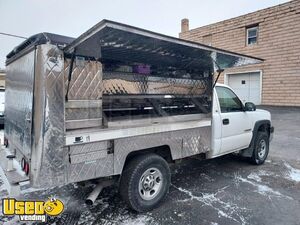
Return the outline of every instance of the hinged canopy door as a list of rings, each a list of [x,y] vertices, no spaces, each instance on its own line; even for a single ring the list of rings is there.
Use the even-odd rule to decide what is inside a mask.
[[[142,29],[107,20],[103,20],[66,46],[64,50],[66,54],[71,54],[75,51],[77,56],[78,55],[104,60],[114,60],[131,63],[143,63],[156,66],[164,66],[173,67],[177,69],[181,69],[192,68],[199,71],[207,70],[207,68],[220,69],[257,63],[261,62],[261,59],[239,54],[184,40],[156,33]]]

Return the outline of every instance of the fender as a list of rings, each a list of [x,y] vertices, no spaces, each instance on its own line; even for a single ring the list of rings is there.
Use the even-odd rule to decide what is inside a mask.
[[[248,148],[242,151],[241,155],[244,157],[251,157],[253,153],[255,142],[258,132],[259,127],[262,125],[267,125],[268,127],[267,131],[269,134],[270,136],[271,121],[269,120],[258,120],[260,121],[256,121],[256,122],[253,129],[252,133],[253,133],[252,139]]]

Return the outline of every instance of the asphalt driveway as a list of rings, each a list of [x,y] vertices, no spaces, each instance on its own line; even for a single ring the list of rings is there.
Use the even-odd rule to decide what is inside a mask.
[[[24,193],[25,198],[31,199],[46,198],[53,195],[63,200],[66,204],[66,210],[61,216],[54,219],[48,220],[48,224],[139,224],[195,224],[200,225],[233,224],[273,224],[300,224],[300,108],[263,107],[271,111],[275,134],[271,144],[269,158],[263,166],[252,166],[245,160],[230,156],[221,157],[213,160],[203,161],[196,159],[184,160],[181,164],[177,164],[172,167],[172,184],[169,195],[159,208],[144,214],[138,214],[131,212],[120,198],[116,188],[111,187],[104,190],[93,206],[87,206],[83,204],[84,198],[92,189],[92,187],[82,187],[74,184],[52,189],[30,193]],[[0,217],[0,221],[9,224],[21,224],[16,218]],[[5,197],[7,193],[0,180],[0,196]]]

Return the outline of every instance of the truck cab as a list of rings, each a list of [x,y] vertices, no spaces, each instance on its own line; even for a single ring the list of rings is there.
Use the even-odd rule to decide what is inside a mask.
[[[212,150],[209,154],[209,158],[212,158],[229,153],[241,151],[240,153],[245,156],[252,157],[249,148],[253,150],[254,146],[253,146],[259,132],[263,133],[267,136],[266,140],[262,140],[260,144],[261,148],[258,153],[260,157],[254,157],[253,161],[261,164],[267,158],[269,141],[272,137],[273,129],[271,126],[271,115],[267,110],[256,109],[256,106],[252,103],[248,102],[244,105],[240,99],[230,87],[222,84],[217,84],[214,89],[214,97],[212,115]]]

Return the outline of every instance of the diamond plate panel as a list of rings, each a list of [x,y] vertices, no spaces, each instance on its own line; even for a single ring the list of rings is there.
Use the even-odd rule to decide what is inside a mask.
[[[68,100],[87,100],[102,99],[102,67],[100,62],[94,61],[82,61],[79,66],[74,62],[73,66],[72,77],[70,82],[69,89]],[[65,82],[65,90],[67,90],[70,60],[65,60],[64,70],[65,72],[64,76]]]
[[[32,152],[31,169],[36,172],[32,173],[33,186],[38,187],[47,187],[59,185],[66,183],[66,176],[64,171],[66,170],[67,151],[63,148],[64,144],[64,83],[63,60],[62,51],[55,46],[48,44],[37,46],[36,70],[35,93],[35,97],[34,101],[35,107],[34,121],[40,121],[35,123],[34,124],[34,144]]]
[[[93,61],[89,61],[81,60],[80,63],[76,64],[76,61],[74,61],[72,74],[70,83],[69,87],[68,100],[97,100],[102,98],[102,67],[100,62]],[[66,120],[80,120],[89,119],[102,118],[102,107],[90,107],[86,108],[66,108],[65,112]],[[65,72],[64,76],[65,84],[65,93],[68,87],[68,77],[70,65],[70,60],[65,60],[64,70]]]
[[[183,158],[201,153],[206,152],[210,150],[211,142],[211,127],[202,127],[204,128],[189,130],[183,134],[183,141],[182,156]]]
[[[113,154],[108,154],[106,158],[99,160],[96,166],[95,173],[95,177],[97,178],[99,177],[110,176],[114,174],[114,158]]]
[[[92,179],[100,177],[113,175],[113,166],[114,164],[113,159],[113,154],[108,154],[108,150],[110,147],[110,141],[103,141],[101,142],[96,142],[71,146],[69,147],[70,151],[71,163],[68,163],[68,172],[67,170],[68,178],[68,182],[83,181],[83,180]]]
[[[102,142],[96,142],[84,144],[82,144],[70,146],[70,154],[81,154],[83,153],[96,151],[101,150],[107,150],[110,146],[108,141],[104,141]]]
[[[70,155],[70,158],[71,164],[76,164],[84,162],[87,162],[99,159],[105,158],[107,155],[107,150],[102,150],[104,151],[97,151],[85,153],[82,154]]]
[[[131,152],[140,150],[159,146],[168,145],[170,148],[173,159],[177,159],[182,158],[187,156],[201,153],[209,151],[210,143],[210,127],[202,127],[200,128],[190,129],[177,131],[160,133],[149,135],[145,135],[134,137],[119,139],[115,140],[114,145],[114,174],[120,174],[123,168],[127,155]],[[183,143],[188,143],[183,147]]]
[[[95,178],[95,169],[97,165],[98,162],[96,160],[94,161],[81,163],[75,164],[70,164],[69,163],[67,172],[68,182],[76,182]]]
[[[75,182],[82,181],[90,179],[94,179],[100,177],[110,176],[113,175],[113,171],[114,159],[112,154],[108,154],[106,157],[98,160],[87,161],[82,163],[73,164],[69,164],[67,173],[68,175],[68,182]]]

